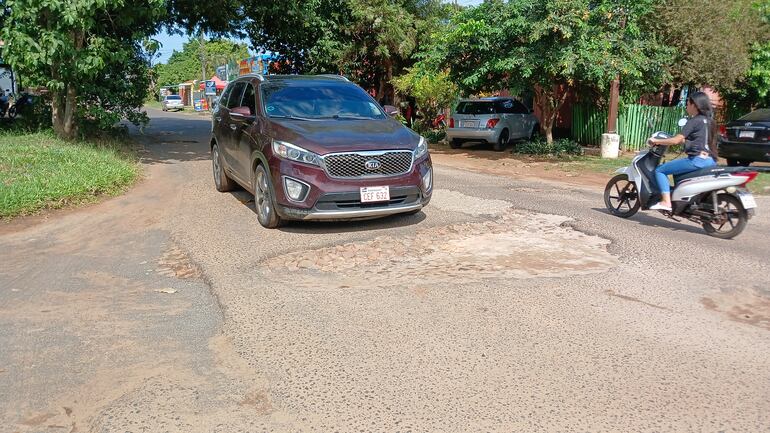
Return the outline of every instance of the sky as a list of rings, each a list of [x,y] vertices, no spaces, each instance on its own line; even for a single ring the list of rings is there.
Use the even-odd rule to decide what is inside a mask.
[[[184,43],[189,39],[189,35],[175,35],[169,34],[164,30],[163,32],[156,36],[156,38],[162,45],[162,46],[159,52],[160,56],[153,63],[165,63],[173,52],[174,50],[181,51],[183,43]],[[482,0],[457,0],[457,3],[464,6],[481,4]],[[247,40],[243,40],[239,42],[244,42],[249,45]]]

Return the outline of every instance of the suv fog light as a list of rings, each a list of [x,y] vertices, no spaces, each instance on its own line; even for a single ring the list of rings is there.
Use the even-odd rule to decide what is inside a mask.
[[[284,178],[285,191],[289,199],[296,201],[304,201],[309,190],[309,187],[305,184],[301,182],[294,180],[290,178]]]
[[[427,192],[431,189],[432,185],[432,168],[429,168],[426,173],[422,176],[422,182],[423,190]]]

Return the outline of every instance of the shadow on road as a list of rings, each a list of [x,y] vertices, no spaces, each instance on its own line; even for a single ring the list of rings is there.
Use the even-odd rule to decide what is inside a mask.
[[[211,123],[207,117],[194,115],[162,112],[158,110],[147,109],[153,116],[148,126],[142,127],[129,126],[130,133],[143,148],[140,151],[140,159],[147,164],[167,164],[177,162],[197,161],[210,160],[210,151],[209,144]]]
[[[641,212],[628,219],[629,221],[633,221],[645,226],[652,227],[658,227],[671,229],[675,231],[682,231],[696,234],[707,235],[701,228],[692,226],[684,222],[677,222],[672,220],[646,214]],[[612,216],[606,208],[592,208],[592,210],[608,215]]]
[[[388,229],[400,227],[406,227],[418,224],[426,219],[426,215],[422,212],[412,215],[394,215],[376,219],[345,221],[346,220],[332,221],[290,221],[278,230],[289,233],[315,235],[321,233],[346,233],[384,229]],[[244,189],[239,189],[229,192],[233,197],[251,210],[256,221],[257,215],[253,195]]]

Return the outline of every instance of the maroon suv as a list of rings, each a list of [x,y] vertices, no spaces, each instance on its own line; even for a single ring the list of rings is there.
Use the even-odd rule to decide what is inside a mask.
[[[416,213],[430,201],[432,189],[432,167],[426,140],[392,118],[363,89],[340,76],[319,76],[245,75],[230,83],[224,91],[213,112],[211,148],[216,190],[227,191],[239,184],[254,194],[258,220],[264,227],[276,228],[285,220],[309,220],[369,218],[401,213]],[[386,107],[392,114],[394,107]]]

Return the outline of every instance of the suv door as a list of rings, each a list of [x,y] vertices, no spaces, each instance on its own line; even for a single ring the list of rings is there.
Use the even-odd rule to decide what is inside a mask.
[[[234,108],[235,112],[231,110],[230,116],[231,120],[231,137],[235,162],[234,168],[238,171],[238,175],[245,180],[251,179],[251,156],[253,145],[253,127],[256,117],[256,99],[255,88],[252,83],[246,83],[241,100],[237,108]]]
[[[531,133],[536,122],[535,116],[531,115],[530,110],[525,107],[521,102],[513,100],[513,112],[517,118],[520,126],[520,130],[516,136],[522,138],[530,138]]]
[[[237,142],[233,142],[234,132],[239,126],[233,122],[232,110],[240,105],[240,103],[246,84],[243,80],[234,83],[228,99],[222,109],[220,124],[220,137],[219,139],[220,149],[225,159],[227,165],[233,172],[234,177],[242,182],[249,177],[244,178],[239,171],[236,155]]]

